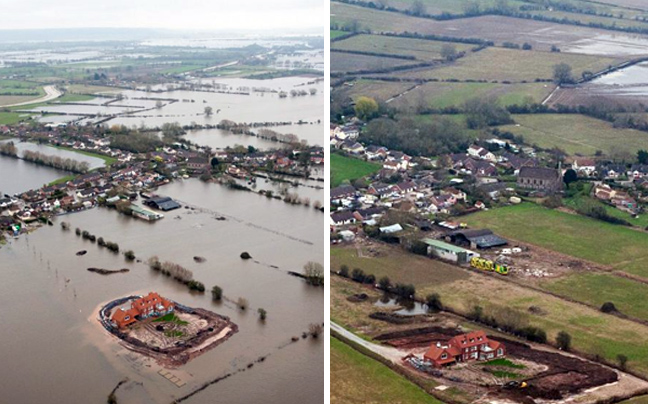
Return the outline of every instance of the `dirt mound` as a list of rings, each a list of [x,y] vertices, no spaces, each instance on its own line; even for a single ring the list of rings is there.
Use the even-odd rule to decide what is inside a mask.
[[[357,294],[347,297],[347,300],[354,303],[358,303],[366,301],[368,299],[368,295],[364,293],[360,293],[362,294]]]

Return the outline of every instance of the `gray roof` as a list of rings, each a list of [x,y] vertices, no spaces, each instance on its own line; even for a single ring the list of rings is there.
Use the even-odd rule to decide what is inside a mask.
[[[558,171],[555,169],[540,167],[531,167],[525,166],[520,168],[519,177],[547,180],[556,180],[559,176]]]

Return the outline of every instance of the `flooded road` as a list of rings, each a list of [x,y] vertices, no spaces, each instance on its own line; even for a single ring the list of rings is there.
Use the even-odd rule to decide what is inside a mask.
[[[323,214],[311,208],[290,205],[254,194],[188,179],[163,187],[158,192],[178,199],[194,208],[166,212],[164,219],[154,223],[144,222],[101,208],[58,218],[55,224],[10,242],[0,248],[0,270],[4,276],[0,288],[0,317],[5,325],[0,330],[0,339],[9,349],[0,350],[0,361],[8,371],[3,372],[3,401],[14,403],[86,403],[105,402],[107,395],[121,378],[128,377],[133,383],[123,386],[117,394],[120,403],[167,403],[222,375],[244,368],[260,356],[269,355],[264,362],[213,385],[189,399],[187,403],[320,403],[323,395],[323,340],[302,339],[291,344],[290,339],[308,329],[309,323],[323,323],[323,289],[308,286],[302,280],[285,274],[290,270],[299,272],[307,261],[323,262]],[[239,327],[239,332],[224,344],[172,371],[187,384],[180,389],[157,373],[161,368],[152,361],[124,349],[93,318],[92,311],[102,303],[116,297],[153,291],[189,306],[205,308],[230,317]],[[194,278],[204,283],[208,290],[214,285],[221,286],[227,298],[235,301],[239,296],[248,299],[251,308],[242,313],[232,302],[213,303],[209,294],[190,294],[186,287],[149,269],[144,263],[128,263],[122,255],[112,253],[61,229],[60,220],[119,244],[122,251],[132,249],[138,258],[145,260],[153,255],[179,263],[194,272]],[[86,271],[88,267],[113,269],[130,268],[128,273],[104,276]],[[266,323],[259,322],[256,312],[259,307],[268,311]],[[238,255],[247,250],[254,259],[243,262]],[[195,263],[193,256],[206,257],[206,263]],[[78,250],[88,250],[85,256],[75,256]],[[216,220],[223,215],[227,220]]]

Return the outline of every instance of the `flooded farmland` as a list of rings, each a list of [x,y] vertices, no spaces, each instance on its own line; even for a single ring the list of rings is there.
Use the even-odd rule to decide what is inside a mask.
[[[163,220],[153,223],[143,222],[101,207],[59,218],[55,224],[19,238],[0,248],[0,267],[5,278],[0,285],[0,314],[5,324],[0,333],[0,337],[9,348],[0,352],[0,361],[11,370],[3,379],[6,402],[103,402],[114,386],[126,376],[131,381],[116,394],[120,402],[167,403],[218,377],[244,369],[189,399],[189,403],[237,402],[300,403],[319,403],[323,394],[323,340],[303,339],[291,343],[291,337],[300,335],[310,324],[323,322],[323,291],[287,274],[288,270],[299,271],[308,260],[322,262],[322,213],[311,208],[290,205],[247,192],[230,190],[219,185],[189,180],[174,183],[158,190],[193,208],[168,212]],[[225,343],[171,372],[186,384],[179,388],[158,373],[161,369],[155,362],[126,350],[100,326],[92,313],[102,303],[123,295],[153,291],[188,306],[205,308],[229,317],[239,326],[239,332]],[[61,229],[58,223],[62,220],[116,243],[124,250],[132,249],[140,260],[157,254],[163,260],[172,260],[192,270],[195,278],[207,286],[220,285],[228,299],[243,297],[249,300],[250,308],[242,313],[232,302],[213,303],[209,294],[188,293],[187,288],[151,270],[142,262],[128,263],[122,255],[112,253]],[[88,267],[115,269],[129,268],[131,272],[105,276],[86,271]],[[255,310],[262,307],[269,312],[265,324],[259,321]],[[248,363],[269,354],[265,361],[247,370]],[[246,261],[239,259],[241,251],[248,251],[254,259]],[[195,263],[193,256],[205,257],[205,263]],[[80,257],[74,254],[80,250],[88,250],[87,254]]]

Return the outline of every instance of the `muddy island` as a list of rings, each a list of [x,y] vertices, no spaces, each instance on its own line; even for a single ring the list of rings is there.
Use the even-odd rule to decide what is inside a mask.
[[[130,296],[117,299],[106,304],[99,310],[98,319],[105,329],[118,338],[123,346],[130,350],[155,359],[158,364],[168,368],[172,368],[185,364],[194,358],[222,343],[238,331],[238,327],[229,318],[204,309],[187,307],[152,292],[145,296]]]

